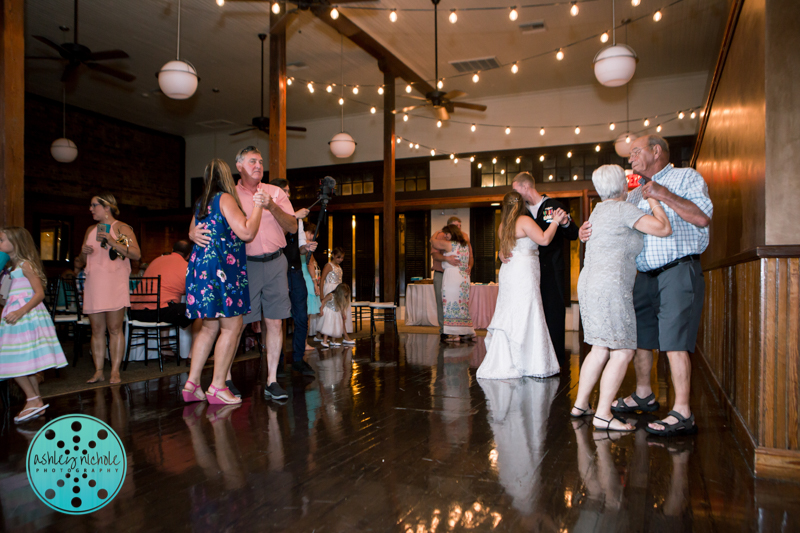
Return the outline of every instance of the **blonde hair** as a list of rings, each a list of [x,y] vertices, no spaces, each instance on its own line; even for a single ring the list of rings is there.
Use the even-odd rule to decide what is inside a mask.
[[[204,190],[198,201],[198,211],[196,215],[196,219],[202,219],[208,216],[208,208],[213,199],[218,192],[222,192],[230,194],[236,202],[240,210],[244,212],[236,190],[236,187],[229,166],[221,159],[215,158],[205,167],[204,176]]]
[[[520,193],[513,191],[509,191],[503,198],[502,204],[501,221],[502,227],[500,233],[500,250],[504,256],[508,256],[516,243],[516,221],[525,211],[525,203]]]
[[[111,212],[115,217],[119,216],[120,211],[119,210],[116,198],[111,192],[102,192],[95,196],[103,207],[107,207],[110,208]]]
[[[529,172],[524,171],[517,174],[513,179],[513,183],[518,183],[523,185],[527,185],[530,189],[531,188],[535,189],[535,180]]]
[[[40,257],[32,238],[31,234],[24,228],[12,226],[0,228],[0,232],[5,233],[6,237],[14,248],[14,256],[11,260],[16,268],[24,262],[28,262],[36,275],[41,279],[44,288],[47,286],[47,280]]]
[[[345,310],[350,303],[351,299],[351,289],[348,284],[340,283],[332,292],[334,305],[337,311],[341,311]]]

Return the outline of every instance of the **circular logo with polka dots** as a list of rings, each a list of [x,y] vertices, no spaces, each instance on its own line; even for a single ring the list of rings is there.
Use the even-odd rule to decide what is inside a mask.
[[[87,415],[66,415],[50,422],[40,429],[33,439],[28,450],[26,462],[28,479],[36,495],[48,506],[58,511],[69,514],[85,514],[93,512],[105,506],[119,493],[125,478],[127,464],[125,450],[117,434],[103,421]]]

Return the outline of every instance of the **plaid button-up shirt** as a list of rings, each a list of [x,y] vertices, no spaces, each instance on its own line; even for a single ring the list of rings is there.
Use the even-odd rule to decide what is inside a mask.
[[[672,234],[668,237],[662,238],[644,234],[644,248],[636,260],[638,271],[643,272],[659,268],[679,258],[704,252],[709,243],[709,229],[696,226],[682,219],[673,209],[662,203],[664,209],[672,228]],[[709,197],[707,184],[699,173],[691,168],[675,168],[671,163],[652,177],[653,181],[666,188],[672,193],[694,203],[711,219],[713,212],[713,206]],[[632,203],[647,214],[653,215],[647,200],[642,198],[641,187],[629,192],[627,201]]]

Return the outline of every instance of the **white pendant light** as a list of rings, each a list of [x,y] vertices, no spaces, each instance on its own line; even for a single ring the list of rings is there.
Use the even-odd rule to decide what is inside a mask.
[[[181,2],[178,0],[177,50],[176,59],[165,64],[157,74],[159,86],[162,92],[171,99],[182,100],[190,98],[195,92],[197,88],[199,79],[195,68],[188,62],[180,59],[180,28]]]
[[[344,132],[343,122],[344,106],[341,106],[341,132],[335,135],[328,144],[333,155],[338,158],[345,158],[349,157],[353,154],[356,147],[356,143],[352,137],[348,133]],[[342,97],[343,97],[344,88],[343,75],[343,36],[340,35],[341,43],[341,54],[340,58]]]
[[[50,148],[51,154],[55,160],[61,163],[69,163],[75,160],[78,154],[78,150],[76,144],[71,140],[66,138],[65,127],[66,122],[65,103],[65,91],[64,89],[63,100],[63,107],[62,138],[57,139],[52,143]]]
[[[635,73],[636,65],[638,58],[635,52],[631,47],[621,44],[616,44],[615,31],[615,2],[612,0],[612,33],[613,37],[612,44],[600,50],[593,60],[595,76],[602,85],[610,87],[617,87],[628,83]]]
[[[637,137],[629,133],[623,133],[616,139],[614,144],[615,150],[618,155],[623,158],[629,158],[631,151],[631,144]]]

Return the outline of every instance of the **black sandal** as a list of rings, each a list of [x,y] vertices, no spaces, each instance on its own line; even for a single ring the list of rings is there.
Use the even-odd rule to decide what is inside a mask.
[[[598,430],[605,431],[627,432],[631,432],[635,431],[635,427],[628,429],[621,429],[611,428],[610,425],[615,419],[621,423],[626,424],[626,422],[619,417],[612,415],[612,418],[608,420],[599,417],[595,414],[593,418],[601,421],[606,423],[606,428],[599,427],[593,423],[594,428]]]
[[[671,437],[679,435],[691,435],[697,432],[698,428],[694,421],[694,414],[687,418],[683,417],[679,412],[673,410],[668,413],[667,417],[672,416],[679,421],[673,424],[666,423],[663,419],[655,422],[665,427],[661,430],[653,429],[649,425],[645,426],[645,430],[650,434],[662,437]]]
[[[570,416],[573,418],[581,418],[585,416],[595,415],[595,411],[590,412],[588,412],[592,410],[590,403],[585,410],[576,406],[578,405],[573,405],[573,406],[570,412]],[[576,415],[572,413],[572,409],[576,409],[582,413],[580,414]]]
[[[635,392],[631,394],[631,398],[636,402],[637,406],[629,406],[625,403],[624,398],[618,398],[615,403],[611,405],[611,411],[618,413],[654,412],[660,408],[659,402],[655,400],[655,395],[653,392],[645,398],[640,398]],[[653,399],[653,403],[648,403]]]

